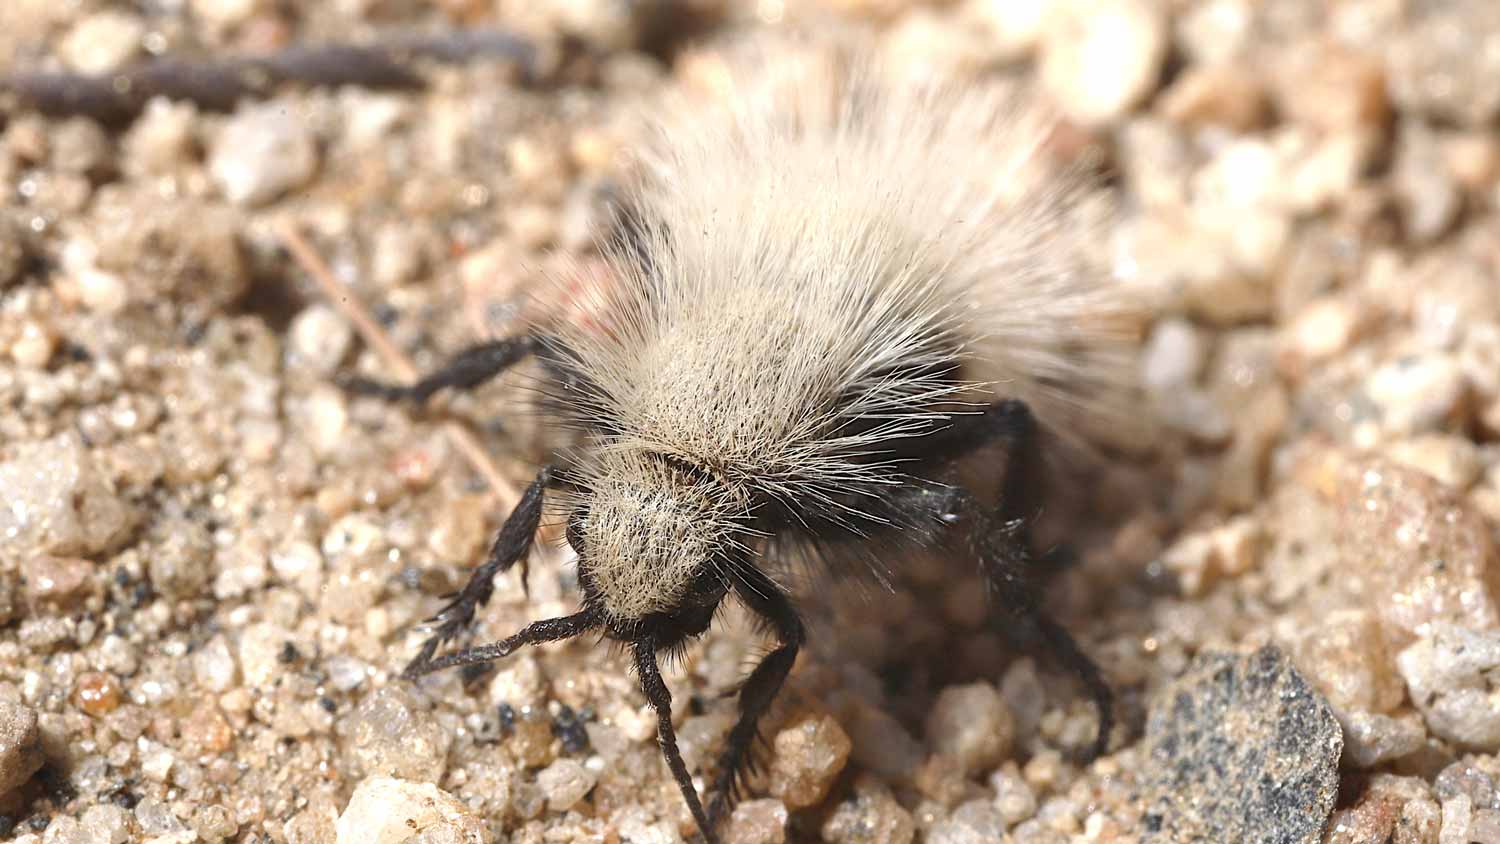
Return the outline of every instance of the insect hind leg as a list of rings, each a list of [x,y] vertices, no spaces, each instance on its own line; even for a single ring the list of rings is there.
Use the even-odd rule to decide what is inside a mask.
[[[1072,554],[1065,546],[1039,554],[1034,550],[1032,526],[1039,511],[1043,475],[1037,423],[1027,404],[1017,399],[1004,399],[989,406],[982,413],[960,418],[953,427],[935,435],[932,455],[939,461],[955,460],[984,447],[998,444],[1006,453],[1006,467],[997,508],[983,507],[970,492],[960,487],[947,487],[943,493],[919,492],[919,507],[940,507],[944,519],[966,523],[969,550],[978,562],[996,605],[1003,611],[994,621],[1008,625],[1001,632],[1007,636],[1042,643],[1060,665],[1079,677],[1098,708],[1099,731],[1090,756],[1104,754],[1113,725],[1113,693],[1097,664],[1079,647],[1069,632],[1050,617],[1042,607],[1041,591],[1049,577],[1071,562]]]
[[[1113,693],[1097,664],[1078,645],[1069,632],[1049,616],[1041,606],[1039,586],[1072,557],[1065,548],[1036,555],[1031,531],[1042,492],[1043,475],[1037,423],[1026,403],[1009,398],[992,405],[985,414],[991,436],[999,439],[1008,456],[998,509],[990,517],[979,520],[971,539],[982,569],[1000,605],[1008,611],[1009,620],[1036,634],[1059,663],[1078,677],[1093,698],[1098,711],[1099,728],[1090,756],[1096,757],[1106,752],[1113,723]]]

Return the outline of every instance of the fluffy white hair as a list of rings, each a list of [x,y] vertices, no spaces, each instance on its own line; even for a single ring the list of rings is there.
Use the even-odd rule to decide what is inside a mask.
[[[1008,396],[1026,401],[1045,429],[1078,442],[1123,420],[1130,374],[1124,302],[1095,261],[1104,205],[1076,174],[1052,165],[1045,151],[1053,128],[1044,111],[999,86],[909,79],[866,49],[757,44],[732,53],[713,103],[683,97],[658,114],[656,140],[642,152],[641,178],[626,200],[633,237],[606,251],[614,282],[603,288],[597,323],[563,328],[552,352],[576,378],[554,397],[566,414],[598,433],[579,483],[616,501],[656,500],[622,491],[621,467],[641,465],[631,454],[664,455],[709,473],[723,496],[699,490],[692,506],[636,505],[595,520],[595,576],[617,586],[610,612],[638,615],[672,605],[694,568],[670,557],[695,532],[708,541],[737,541],[724,526],[755,500],[858,513],[861,500],[910,479],[899,462],[882,458],[895,444],[934,433],[963,413]],[[662,535],[663,542],[638,541],[612,565],[601,548],[618,543],[624,529]],[[662,549],[662,560],[639,560],[642,546]]]

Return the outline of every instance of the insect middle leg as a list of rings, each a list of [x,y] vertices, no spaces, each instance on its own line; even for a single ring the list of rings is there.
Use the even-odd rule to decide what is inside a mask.
[[[350,376],[340,379],[340,385],[352,393],[375,396],[391,401],[411,401],[422,403],[444,388],[463,390],[472,389],[499,375],[534,352],[538,342],[534,335],[527,334],[473,345],[459,352],[440,368],[425,375],[410,385],[393,384],[359,376]]]

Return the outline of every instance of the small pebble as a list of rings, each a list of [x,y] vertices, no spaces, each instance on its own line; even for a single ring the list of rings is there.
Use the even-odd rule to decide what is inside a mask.
[[[90,844],[125,844],[129,839],[130,821],[128,812],[121,807],[110,804],[101,804],[88,807],[84,810],[80,819],[82,828],[90,838]]]
[[[1213,537],[1206,533],[1193,533],[1181,538],[1162,552],[1161,563],[1174,577],[1182,595],[1186,597],[1200,597],[1212,584],[1218,569]]]
[[[194,811],[191,821],[192,828],[207,844],[216,844],[233,838],[239,830],[239,824],[234,815],[228,808],[220,805],[209,805],[200,807]]]
[[[123,310],[129,302],[130,296],[127,285],[122,277],[117,274],[103,271],[93,268],[85,268],[76,272],[73,282],[76,287],[81,302],[92,311],[103,314],[114,314]]]
[[[181,735],[184,750],[189,753],[206,754],[218,754],[229,750],[234,744],[235,732],[220,708],[209,699],[196,706],[182,724]]]
[[[154,98],[146,106],[141,115],[126,132],[122,142],[125,152],[123,165],[128,171],[151,175],[169,173],[184,165],[194,153],[195,135],[197,128],[197,109],[191,104],[173,102],[164,98]]]
[[[770,793],[782,799],[789,809],[805,808],[816,804],[822,800],[847,761],[852,745],[847,735],[837,721],[828,715],[806,717],[778,732],[772,742],[774,757],[770,766]]]
[[[1428,726],[1435,734],[1468,747],[1500,750],[1500,702],[1489,680],[1500,667],[1500,632],[1471,630],[1451,624],[1438,623],[1431,626],[1431,632],[1400,652],[1396,660],[1413,702],[1423,714]]]
[[[370,277],[372,282],[382,290],[392,289],[417,279],[424,266],[424,240],[420,232],[407,225],[393,225],[382,226],[378,231],[372,248]]]
[[[101,74],[117,69],[139,53],[146,28],[144,22],[137,16],[114,10],[105,10],[84,17],[63,36],[57,47],[58,54],[76,71],[87,74]]]
[[[223,196],[231,202],[243,206],[263,205],[307,183],[315,174],[318,164],[317,145],[305,119],[293,108],[285,104],[268,103],[242,108],[224,125],[209,154],[209,171]]]
[[[338,728],[345,750],[356,769],[367,775],[383,774],[420,782],[434,782],[440,779],[447,766],[447,755],[453,739],[451,732],[436,721],[431,712],[419,708],[409,692],[397,686],[386,686],[365,697],[348,717],[339,723]]]
[[[287,630],[270,623],[258,623],[249,626],[241,633],[238,651],[238,661],[246,685],[253,687],[271,686],[286,670],[286,666],[279,657],[293,637]]]
[[[1398,136],[1392,182],[1402,213],[1403,228],[1410,239],[1419,243],[1430,242],[1446,233],[1457,219],[1463,200],[1461,189],[1454,175],[1449,171],[1435,132],[1413,121],[1402,126]]]
[[[1296,663],[1336,710],[1358,710],[1377,713],[1390,712],[1402,702],[1405,692],[1391,653],[1387,649],[1378,619],[1373,613],[1362,610],[1347,610],[1329,614],[1302,636],[1295,650]]]
[[[205,689],[218,693],[226,692],[233,687],[237,676],[238,667],[225,636],[219,635],[214,637],[193,653],[191,660],[196,678]]]
[[[1256,74],[1241,66],[1226,64],[1213,66],[1194,66],[1182,74],[1162,95],[1160,106],[1163,115],[1174,122],[1189,127],[1215,126],[1237,131],[1246,131],[1261,125],[1267,113],[1268,103],[1263,84]]]
[[[1286,50],[1272,75],[1277,105],[1293,123],[1311,126],[1325,131],[1336,132],[1358,127],[1373,127],[1384,123],[1389,113],[1384,68],[1378,57],[1331,43],[1318,42],[1294,45]]]
[[[446,844],[488,844],[491,840],[486,823],[472,814],[463,803],[430,783],[409,781],[382,776],[373,776],[362,781],[356,786],[348,804],[336,821],[336,844],[391,844],[439,842]]]
[[[564,812],[574,807],[594,787],[596,779],[594,774],[579,762],[569,759],[559,759],[537,773],[537,784],[546,798],[549,809],[554,812]]]
[[[1296,513],[1281,517],[1284,524],[1304,526],[1324,535],[1321,564],[1334,567],[1327,577],[1351,605],[1374,609],[1390,636],[1399,641],[1426,634],[1437,621],[1474,629],[1489,629],[1500,620],[1500,611],[1491,583],[1493,544],[1482,517],[1468,503],[1426,475],[1376,458],[1333,451],[1313,454],[1295,468],[1296,482],[1277,498]],[[1271,553],[1265,567],[1272,580],[1299,580],[1318,571],[1305,556]],[[1357,569],[1359,578],[1341,578],[1331,572]]]
[[[161,593],[179,599],[195,598],[208,583],[213,571],[213,541],[205,527],[183,520],[177,523],[155,548],[148,559],[147,568],[152,587]]]
[[[242,24],[264,9],[267,4],[262,0],[190,0],[189,5],[196,16],[215,25],[227,27]]]
[[[1152,92],[1157,85],[1167,45],[1166,21],[1161,7],[1151,0],[1065,0],[1049,10],[1042,38],[1040,66],[1041,82],[1058,106],[1073,120],[1086,125],[1107,124],[1117,119]]]
[[[1449,435],[1425,435],[1391,443],[1384,453],[1397,463],[1428,475],[1445,486],[1457,490],[1466,490],[1477,482],[1483,467],[1479,450],[1472,441],[1462,437]]]
[[[935,751],[953,757],[965,773],[971,775],[991,769],[1006,757],[1010,750],[1015,733],[1014,719],[994,686],[978,681],[970,685],[950,687],[940,693],[926,717],[926,733],[929,744]]]
[[[142,772],[150,779],[163,784],[169,780],[173,767],[177,762],[171,748],[159,746],[153,746],[142,752],[140,762]]]
[[[29,708],[15,703],[0,701],[0,795],[6,794],[29,779],[44,763],[37,713]]]
[[[10,451],[10,459],[0,463],[0,489],[9,490],[5,508],[0,508],[0,558],[15,558],[43,552],[92,554],[107,550],[126,535],[138,518],[135,506],[117,494],[108,478],[97,469],[93,458],[77,434],[71,432],[40,442],[21,444]]]
[[[29,320],[22,324],[18,336],[12,340],[9,350],[10,357],[17,365],[27,369],[38,370],[45,368],[54,355],[57,345],[57,338],[47,325],[41,322]]]
[[[1294,317],[1292,323],[1284,329],[1284,342],[1286,351],[1299,369],[1328,360],[1346,349],[1356,335],[1360,319],[1359,310],[1342,297],[1328,297],[1305,304]]]
[[[188,832],[184,824],[175,814],[167,803],[152,797],[142,797],[135,805],[133,810],[136,823],[142,832],[148,835],[169,836]]]
[[[1175,389],[1192,384],[1202,372],[1207,354],[1207,346],[1199,331],[1188,321],[1180,319],[1165,319],[1155,326],[1142,353],[1142,378],[1145,385],[1153,390],[1160,391]]]
[[[327,660],[326,665],[330,683],[336,691],[349,692],[358,688],[366,682],[370,671],[370,666],[361,660],[345,655],[334,655]]]
[[[118,679],[108,673],[100,672],[87,672],[80,675],[75,684],[74,696],[79,708],[91,716],[100,717],[113,711],[119,707],[122,697],[122,690]]]
[[[990,779],[990,784],[995,793],[995,804],[1006,826],[1013,826],[1034,816],[1038,805],[1036,796],[1030,785],[1014,769],[1014,765],[1007,765],[1005,769],[996,772]]]
[[[1385,49],[1391,95],[1400,108],[1473,127],[1490,124],[1500,110],[1500,11],[1489,0],[1453,0],[1443,3],[1414,7]]]
[[[1344,765],[1369,769],[1409,756],[1421,750],[1427,739],[1426,728],[1420,717],[1414,712],[1406,711],[1394,716],[1357,711],[1350,711],[1339,715],[1345,738]]]
[[[1364,392],[1381,412],[1382,426],[1389,433],[1408,436],[1441,430],[1461,423],[1466,381],[1456,360],[1444,354],[1419,354],[1392,361],[1374,370],[1365,380]]]
[[[743,802],[736,806],[728,821],[724,834],[725,844],[785,844],[787,836],[788,811],[781,801],[773,799],[758,799]]]
[[[1426,799],[1409,800],[1402,808],[1392,840],[1393,844],[1433,844],[1439,840],[1440,829],[1442,821],[1442,810],[1436,802]]]
[[[1469,844],[1473,840],[1469,834],[1472,817],[1472,800],[1466,795],[1456,795],[1442,801],[1442,819],[1438,839],[1438,844]]]
[[[290,365],[321,377],[329,376],[338,368],[346,355],[353,339],[353,328],[333,307],[323,304],[314,304],[304,309],[293,319],[289,332],[288,348]]]
[[[885,787],[872,778],[863,776],[855,781],[853,793],[838,804],[823,823],[821,830],[822,840],[828,844],[911,844],[916,834],[916,823],[911,814],[899,804]]]
[[[33,606],[46,605],[66,605],[72,603],[84,588],[96,567],[86,559],[40,554],[26,559],[21,566],[21,573],[26,585],[26,596]]]
[[[989,800],[976,800],[961,805],[949,816],[932,827],[927,833],[925,840],[928,844],[991,844],[1004,838],[1006,825],[999,810]]]
[[[100,192],[94,211],[95,264],[104,274],[118,276],[127,289],[123,292],[127,305],[167,298],[221,309],[240,299],[251,285],[251,273],[242,242],[243,220],[232,206],[214,202],[185,199],[164,203],[147,194]],[[86,249],[80,257],[80,266],[87,267],[89,255]]]

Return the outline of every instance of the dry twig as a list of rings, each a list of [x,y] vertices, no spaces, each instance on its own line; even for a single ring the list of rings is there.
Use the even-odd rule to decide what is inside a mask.
[[[407,380],[415,380],[419,374],[412,362],[391,340],[388,335],[363,304],[337,279],[318,253],[290,222],[277,225],[277,235],[297,263],[317,284],[327,299],[348,318],[363,339],[398,377]],[[443,422],[444,432],[477,472],[485,479],[500,509],[510,510],[519,499],[519,491],[503,475],[472,432],[456,421]]]
[[[264,98],[286,83],[319,86],[350,85],[373,89],[415,90],[427,84],[414,65],[420,60],[456,63],[494,58],[518,64],[523,81],[534,81],[538,71],[540,49],[534,44],[516,35],[498,31],[459,31],[434,34],[403,35],[367,45],[332,44],[291,46],[267,55],[194,60],[162,58],[97,76],[63,71],[21,71],[0,79],[0,93],[7,93],[17,107],[55,116],[85,115],[105,124],[120,124],[133,119],[153,96],[190,102],[207,111],[228,111],[244,98]]]

